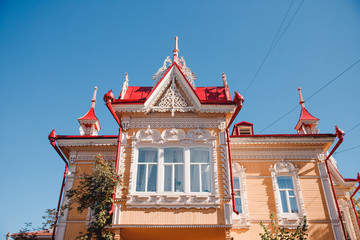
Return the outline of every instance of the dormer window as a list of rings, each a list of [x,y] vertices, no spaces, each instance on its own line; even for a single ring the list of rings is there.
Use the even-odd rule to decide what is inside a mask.
[[[247,135],[253,135],[253,124],[248,122],[243,121],[243,122],[238,123],[234,125],[232,136],[237,136],[242,135],[240,136]]]

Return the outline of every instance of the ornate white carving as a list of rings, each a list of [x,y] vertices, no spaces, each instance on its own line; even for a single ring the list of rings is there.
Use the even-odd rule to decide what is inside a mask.
[[[276,148],[268,147],[270,148],[258,147],[238,147],[235,145],[231,144],[232,150],[232,158],[236,160],[255,159],[276,159],[274,160],[283,159],[319,159],[319,154],[321,150],[312,148],[297,149],[285,148]]]
[[[100,153],[98,152],[87,152],[71,151],[70,154],[69,160],[71,164],[74,164],[76,161],[78,164],[78,161],[94,161],[95,157]],[[116,159],[116,153],[114,152],[101,152],[100,154],[103,156],[104,160],[111,161],[115,161]]]
[[[161,135],[159,131],[155,129],[151,129],[149,125],[147,129],[142,129],[137,132],[136,137],[139,141],[143,141],[158,142],[162,139]]]
[[[120,96],[121,96],[121,99],[123,99],[127,90],[129,83],[128,75],[126,72],[124,83],[123,83]]]
[[[224,188],[224,192],[225,198],[226,198],[230,201],[231,196],[230,194],[229,175],[229,171],[227,155],[227,148],[225,144],[223,145],[218,146],[220,149],[221,159],[222,173]]]
[[[79,129],[80,134],[81,136],[85,135],[90,136],[96,136],[98,135],[98,131],[96,130],[95,125],[91,125],[90,127],[85,125],[86,124],[82,124]]]
[[[220,120],[219,122],[218,120],[218,129],[222,131],[225,130],[226,126],[226,125],[225,121]]]
[[[196,129],[193,129],[189,130],[187,134],[187,138],[191,141],[205,141],[211,138],[211,134],[209,130],[205,129],[201,129],[200,128]]]
[[[171,128],[173,129],[167,129],[163,131],[161,135],[164,140],[167,141],[180,141],[185,139],[186,137],[186,132],[181,129]]]
[[[190,68],[186,66],[186,64],[185,60],[182,55],[181,58],[179,60],[181,64],[180,66],[182,71],[185,76],[186,76],[187,80],[194,89],[195,87],[194,79],[195,80],[196,80],[196,76],[195,73],[192,72]]]
[[[141,195],[133,194],[128,196],[128,200],[126,204],[128,208],[166,208],[170,209],[187,208],[195,208],[202,209],[215,208],[219,208],[220,204],[220,200],[219,196],[213,195],[204,196],[198,195],[163,195],[159,194],[153,195]]]
[[[275,198],[275,202],[277,213],[279,225],[286,228],[296,228],[303,220],[305,213],[305,209],[301,191],[299,178],[298,175],[298,171],[299,169],[289,162],[283,160],[276,163],[275,166],[270,168],[271,175],[274,193]],[[277,176],[290,176],[293,178],[295,193],[297,200],[299,211],[299,213],[283,213],[281,209],[281,202],[280,193],[277,182]]]
[[[168,116],[160,117],[152,117],[150,116],[146,118],[131,118],[130,124],[131,128],[145,128],[149,126],[152,128],[208,128],[218,128],[218,121],[224,121],[224,118],[207,118],[189,117],[185,117],[169,118]]]
[[[159,68],[157,72],[153,75],[152,80],[153,78],[154,82],[153,86],[155,86],[167,70],[168,66],[167,68],[167,63],[172,64],[172,61],[168,55],[167,57],[164,61],[163,66]]]
[[[128,117],[124,118],[122,118],[121,121],[121,125],[123,130],[126,131],[129,129],[130,125],[130,118]]]
[[[173,75],[172,78],[172,82],[169,88],[168,88],[156,107],[155,105],[151,108],[153,111],[164,112],[170,111],[174,117],[175,110],[176,111],[181,112],[185,112],[194,110],[194,108],[193,107],[189,107],[187,102],[183,96],[182,95],[180,91],[176,86],[175,80],[176,81],[175,75]]]

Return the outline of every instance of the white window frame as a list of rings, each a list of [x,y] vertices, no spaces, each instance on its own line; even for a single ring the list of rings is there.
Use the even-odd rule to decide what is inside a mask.
[[[184,161],[175,163],[173,162],[166,163],[165,160],[165,149],[167,149],[170,147],[165,147],[167,148],[163,148],[164,154],[164,159],[163,166],[162,166],[164,171],[163,182],[164,192],[168,192],[170,193],[174,192],[183,193],[185,190],[185,181],[186,183],[185,174],[185,153],[184,148],[178,147],[173,147],[173,149],[181,149],[183,154],[183,160]],[[183,183],[183,191],[176,191],[175,186],[175,172],[176,166],[182,166],[183,168],[183,177],[182,175]],[[170,186],[171,190],[170,191],[166,191],[165,188],[165,168],[167,167],[171,167],[171,179]]]
[[[232,212],[232,220],[233,228],[237,229],[244,228],[249,228],[250,226],[250,219],[249,214],[247,197],[246,188],[246,181],[245,172],[246,168],[245,168],[237,162],[233,162],[233,178],[237,177],[238,179],[239,177],[240,184],[240,188],[241,202],[242,212],[238,214],[236,214]]]
[[[187,133],[180,129],[166,129],[161,133],[156,129],[149,129],[142,129],[138,131],[135,137],[132,137],[132,147],[130,171],[127,207],[146,208],[209,208],[211,207],[218,208],[220,204],[220,197],[218,191],[217,168],[216,151],[215,146],[216,137],[211,134],[209,130],[203,129],[190,129]],[[158,164],[157,187],[157,192],[137,192],[136,188],[138,157],[138,149],[147,147],[158,148]],[[207,148],[209,151],[211,178],[211,188],[210,192],[191,192],[190,185],[190,148]],[[164,191],[164,148],[184,148],[184,192],[174,192]]]
[[[273,187],[274,194],[276,207],[279,226],[287,228],[293,229],[303,222],[303,219],[305,215],[305,209],[301,191],[300,183],[298,173],[298,168],[291,163],[283,160],[278,162],[272,168],[272,165],[270,169]],[[277,177],[284,176],[291,177],[293,182],[294,192],[297,201],[298,213],[291,213],[291,208],[290,204],[288,205],[289,209],[289,212],[283,212],[282,207],[282,203],[277,178]]]

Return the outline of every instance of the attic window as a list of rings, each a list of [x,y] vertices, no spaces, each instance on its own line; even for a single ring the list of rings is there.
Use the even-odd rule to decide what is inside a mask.
[[[252,135],[251,127],[239,126],[238,129],[238,134],[241,135]]]
[[[247,135],[253,135],[254,133],[253,129],[253,125],[252,123],[243,121],[243,122],[238,123],[234,126],[232,135],[234,136]]]

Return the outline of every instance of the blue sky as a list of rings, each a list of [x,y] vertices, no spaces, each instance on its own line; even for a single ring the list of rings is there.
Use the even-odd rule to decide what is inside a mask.
[[[175,36],[179,36],[180,56],[184,56],[187,64],[197,76],[196,86],[222,85],[221,73],[226,72],[231,92],[235,90],[243,94],[263,59],[292,1],[288,0],[206,1],[44,1],[10,1],[2,0],[0,5],[0,104],[2,112],[0,119],[2,129],[0,138],[2,171],[0,176],[2,200],[0,207],[0,235],[18,231],[27,221],[40,226],[45,209],[56,207],[64,166],[63,162],[49,144],[47,136],[53,128],[60,134],[79,134],[77,118],[88,112],[94,86],[98,86],[98,102],[95,110],[102,126],[101,134],[117,134],[116,125],[101,98],[111,87],[118,96],[126,72],[128,72],[131,85],[152,86],[151,78],[166,57],[172,54]],[[297,87],[301,86],[305,99],[311,95],[360,58],[360,2],[355,0],[305,0],[285,33],[271,53],[254,82],[246,93],[244,107],[235,121],[253,121],[255,133],[259,132],[299,103]],[[359,101],[360,79],[360,63],[305,103],[309,112],[320,119],[319,128],[322,133],[333,133],[335,124],[346,131],[360,123]],[[354,177],[360,169],[358,162],[359,148],[335,155],[344,177]],[[300,109],[297,109],[261,133],[296,133],[293,129],[298,119]],[[339,151],[360,145],[360,125],[347,135]],[[289,21],[303,0],[294,0],[285,24]]]

